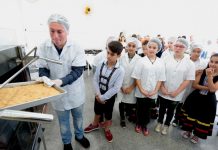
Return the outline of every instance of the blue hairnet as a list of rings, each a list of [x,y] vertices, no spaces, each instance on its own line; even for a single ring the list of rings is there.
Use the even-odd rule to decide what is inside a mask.
[[[135,47],[138,48],[138,39],[137,39],[134,37],[131,37],[127,38],[127,43],[126,41],[127,47],[128,49],[128,43],[133,43],[137,46]]]
[[[196,43],[192,43],[191,45],[190,43],[190,49],[191,53],[194,49],[199,48],[202,52],[203,48],[202,45]]]

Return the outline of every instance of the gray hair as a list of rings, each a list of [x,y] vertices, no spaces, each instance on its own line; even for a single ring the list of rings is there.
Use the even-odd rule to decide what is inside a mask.
[[[64,26],[66,30],[66,31],[70,31],[69,30],[70,25],[68,19],[65,17],[59,14],[53,14],[49,17],[48,21],[48,25],[49,25],[53,22],[59,23],[60,24]]]

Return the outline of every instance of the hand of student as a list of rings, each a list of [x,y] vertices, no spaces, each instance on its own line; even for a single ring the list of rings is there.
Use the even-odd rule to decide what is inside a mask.
[[[170,94],[171,97],[175,98],[179,93],[176,91],[172,92]]]
[[[156,91],[153,91],[148,93],[148,97],[151,97],[157,93]]]
[[[206,71],[206,75],[208,76],[212,76],[214,72],[214,69],[212,68],[207,68]]]
[[[166,88],[162,87],[161,90],[162,94],[165,95],[169,95],[170,94]]]
[[[99,95],[96,95],[96,98],[97,102],[102,103],[100,104],[105,104],[105,102],[101,100]]]
[[[125,89],[125,94],[130,94],[132,92],[132,88],[130,87],[126,88]]]
[[[149,96],[148,93],[149,95],[148,91],[145,90],[143,88],[141,92],[144,96],[149,97]]]
[[[196,70],[196,76],[202,74],[203,72],[203,70]]]

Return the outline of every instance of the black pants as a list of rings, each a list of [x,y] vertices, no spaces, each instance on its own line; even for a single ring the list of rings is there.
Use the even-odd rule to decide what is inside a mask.
[[[146,98],[137,98],[136,109],[137,118],[136,125],[138,125],[142,127],[143,128],[147,128],[147,125],[150,121],[150,112],[152,104],[152,102],[153,104],[155,100],[154,99]]]
[[[134,114],[135,113],[134,108],[135,110],[135,105],[137,104],[132,104],[121,102],[119,104],[119,109],[121,120],[125,120],[125,115],[128,116],[130,116]]]
[[[167,117],[166,115],[166,118],[165,122],[164,124],[168,126],[169,126],[174,115],[174,111],[178,103],[179,102],[175,101],[169,100],[159,96],[160,103],[159,114],[158,122],[162,124],[163,124],[163,120],[166,112]]]
[[[175,118],[175,120],[179,121],[180,120],[181,112],[181,108],[183,104],[184,103],[178,103],[177,107],[176,105],[176,110],[174,118]]]
[[[94,111],[96,115],[101,115],[102,117],[104,116],[106,120],[111,120],[112,118],[113,109],[115,101],[115,96],[112,97],[104,102],[106,103],[104,104],[99,103],[95,98],[94,109]]]

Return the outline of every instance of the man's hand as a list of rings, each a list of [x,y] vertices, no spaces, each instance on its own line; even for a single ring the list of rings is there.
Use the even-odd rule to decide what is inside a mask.
[[[175,92],[171,92],[169,95],[174,98],[179,94],[177,91],[173,91]]]
[[[51,81],[55,84],[55,85],[60,87],[63,83],[62,80],[58,79],[54,80]]]

